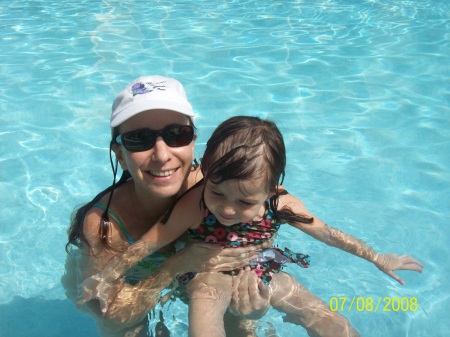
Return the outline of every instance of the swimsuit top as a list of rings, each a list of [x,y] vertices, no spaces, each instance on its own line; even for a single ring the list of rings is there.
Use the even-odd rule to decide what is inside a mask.
[[[199,241],[213,243],[227,247],[233,247],[251,245],[258,245],[273,237],[280,227],[280,223],[273,218],[273,213],[269,206],[269,201],[265,202],[266,210],[261,220],[244,223],[238,223],[231,226],[226,226],[220,223],[214,215],[207,209],[206,210],[205,216],[200,226],[195,229],[190,229],[189,233],[192,238]]]
[[[261,220],[244,223],[238,223],[231,226],[226,226],[220,223],[214,215],[207,209],[203,220],[201,224],[198,228],[189,230],[190,238],[203,242],[207,242],[220,245],[226,247],[235,247],[251,245],[258,245],[268,240],[274,236],[280,227],[280,223],[273,218],[273,213],[269,206],[269,201],[266,201],[265,206],[266,210]],[[287,248],[283,249],[272,247],[261,251],[259,258],[250,262],[249,266],[265,284],[269,284],[274,273],[278,273],[286,263],[294,263],[304,268],[309,267],[309,256],[301,253],[295,253]],[[232,271],[224,273],[234,276],[240,272],[241,267]],[[186,284],[192,276],[190,276],[187,280],[182,280]]]

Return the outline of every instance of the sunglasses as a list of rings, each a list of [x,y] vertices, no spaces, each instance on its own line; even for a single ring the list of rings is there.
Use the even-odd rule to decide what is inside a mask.
[[[123,145],[125,149],[131,152],[140,152],[149,150],[154,147],[158,136],[162,137],[167,146],[172,147],[182,147],[191,143],[195,134],[195,127],[191,125],[169,125],[161,130],[141,129],[130,131],[117,136],[115,140],[117,143]]]

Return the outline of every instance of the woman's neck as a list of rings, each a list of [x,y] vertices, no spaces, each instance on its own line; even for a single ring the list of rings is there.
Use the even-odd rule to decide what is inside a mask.
[[[131,198],[136,208],[135,210],[142,215],[147,218],[156,218],[158,219],[172,206],[176,199],[176,196],[166,197],[155,196],[147,191],[141,190],[137,186],[133,184],[131,190]]]
[[[175,196],[166,198],[158,197],[140,189],[139,189],[132,180],[125,184],[114,193],[113,204],[115,210],[124,223],[127,230],[135,239],[139,238],[157,222],[173,204],[177,200]]]

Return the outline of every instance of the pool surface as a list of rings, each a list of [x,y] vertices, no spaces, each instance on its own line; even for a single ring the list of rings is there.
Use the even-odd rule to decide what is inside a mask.
[[[198,116],[197,156],[201,156],[206,140],[218,123],[234,115],[255,115],[276,120],[285,137],[288,153],[286,188],[301,199],[313,213],[330,225],[366,241],[379,252],[407,253],[425,263],[424,273],[397,272],[407,283],[403,287],[365,261],[325,245],[288,226],[281,228],[277,244],[310,254],[312,260],[310,269],[287,268],[301,283],[348,318],[354,327],[365,337],[449,337],[450,287],[449,249],[450,245],[450,112],[449,107],[450,3],[446,0],[404,1],[400,0],[222,1],[34,1],[0,2],[0,166],[0,337],[98,336],[91,318],[78,312],[66,298],[59,281],[64,269],[66,234],[72,210],[112,182],[108,153],[110,108],[114,98],[124,85],[140,75],[160,74],[181,80]],[[279,337],[308,336],[303,328],[282,321],[282,314],[271,309],[257,326],[260,337],[273,327]],[[176,302],[162,309],[173,337],[187,336],[187,306]]]

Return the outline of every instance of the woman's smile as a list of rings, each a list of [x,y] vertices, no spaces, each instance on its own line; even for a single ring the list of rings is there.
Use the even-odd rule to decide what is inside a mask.
[[[177,169],[173,169],[169,170],[152,170],[146,171],[151,175],[157,177],[166,177],[170,176],[177,171],[175,170]]]

